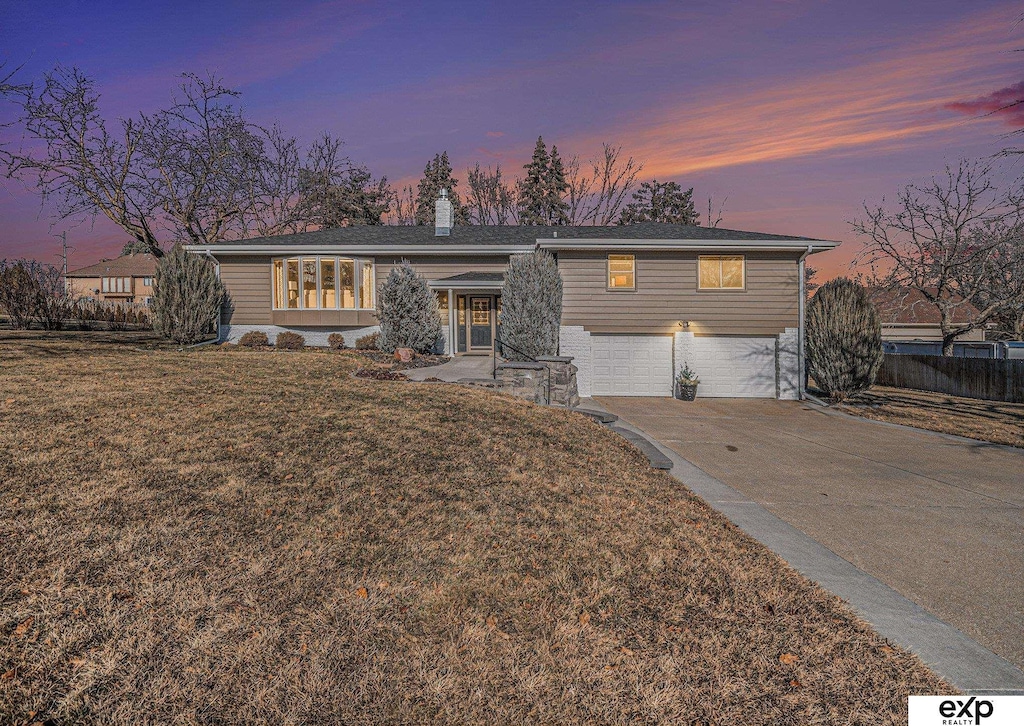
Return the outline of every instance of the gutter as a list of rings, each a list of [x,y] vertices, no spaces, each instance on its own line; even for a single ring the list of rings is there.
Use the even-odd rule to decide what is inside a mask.
[[[801,255],[798,261],[799,287],[798,345],[799,389],[799,400],[803,400],[807,395],[805,391],[806,383],[805,342],[805,320],[806,294],[805,261],[807,256],[813,253],[814,245],[808,245],[806,249]]]

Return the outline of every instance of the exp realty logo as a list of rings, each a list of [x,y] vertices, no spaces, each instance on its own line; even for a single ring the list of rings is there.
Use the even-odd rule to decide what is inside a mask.
[[[913,696],[909,697],[909,726],[1007,726],[1024,724],[1024,696]]]

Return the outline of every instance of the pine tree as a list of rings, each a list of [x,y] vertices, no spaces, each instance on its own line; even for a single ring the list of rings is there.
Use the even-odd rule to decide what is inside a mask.
[[[425,167],[423,176],[418,185],[417,191],[415,219],[417,225],[433,225],[435,220],[435,203],[442,188],[447,190],[449,199],[453,206],[455,225],[468,224],[468,216],[466,208],[462,204],[456,189],[459,181],[452,176],[453,171],[446,151],[436,155]]]
[[[433,350],[442,334],[437,296],[429,287],[424,279],[417,274],[408,261],[403,261],[401,265],[393,268],[379,290],[377,312],[380,329],[378,344],[379,350],[391,353],[397,348],[410,348],[423,354]]]
[[[550,158],[545,144],[542,137],[538,137],[537,143],[530,162],[524,166],[525,177],[519,184],[519,224],[524,225],[541,225],[546,224],[547,197],[548,185],[550,174]]]
[[[563,292],[562,280],[555,260],[549,252],[539,250],[526,254],[512,255],[505,270],[502,297],[501,338],[511,346],[532,357],[558,354]],[[505,349],[504,356],[512,360],[518,360],[524,357],[510,349]]]
[[[176,245],[171,251],[163,256],[157,264],[154,281],[153,300],[154,329],[159,333],[181,344],[193,344],[201,341],[212,331],[224,298],[224,289],[214,267],[207,258],[187,253],[180,245]]]
[[[810,375],[818,386],[828,395],[838,400],[866,389],[872,385],[883,358],[880,320],[866,290],[848,278],[836,278],[820,287],[807,305],[806,340],[807,362]]]
[[[555,145],[552,145],[550,160],[545,186],[545,210],[546,224],[555,225],[565,225],[569,223],[568,211],[569,207],[565,199],[569,186],[566,179],[564,167]]]
[[[633,194],[632,201],[624,208],[618,224],[635,224],[645,222],[653,222],[692,225],[699,225],[699,215],[696,211],[693,201],[693,188],[684,191],[677,182],[660,183],[655,180],[641,184],[640,188]]]

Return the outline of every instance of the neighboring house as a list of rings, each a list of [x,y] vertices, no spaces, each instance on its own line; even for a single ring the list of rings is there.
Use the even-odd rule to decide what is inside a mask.
[[[869,292],[881,320],[883,341],[904,342],[942,342],[939,310],[918,289],[908,288],[895,290],[876,288]],[[956,306],[953,317],[954,324],[970,323],[978,316],[978,310],[969,303]],[[966,342],[985,341],[985,332],[983,328],[978,328],[956,337],[957,341]]]
[[[441,350],[453,355],[489,354],[499,332],[503,271],[511,255],[543,248],[555,255],[565,287],[559,353],[575,357],[580,395],[671,396],[675,374],[687,363],[701,376],[700,396],[800,397],[803,266],[805,255],[834,248],[838,242],[713,228],[652,223],[609,227],[451,226],[450,202],[441,198],[435,226],[360,226],[187,247],[190,252],[214,256],[229,298],[222,313],[221,340],[236,341],[249,330],[263,330],[272,339],[281,330],[298,330],[312,345],[325,345],[329,332],[342,331],[348,343],[376,329],[376,290],[394,266],[406,258],[438,294],[444,332]]]
[[[66,276],[68,289],[70,293],[76,296],[92,300],[149,304],[153,291],[153,280],[156,268],[156,258],[149,254],[138,253],[102,261],[93,265],[68,272]]]

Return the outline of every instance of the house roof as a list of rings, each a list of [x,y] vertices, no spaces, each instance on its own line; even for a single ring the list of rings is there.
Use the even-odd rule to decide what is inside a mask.
[[[926,298],[923,292],[914,288],[889,289],[881,288],[873,288],[869,293],[883,325],[939,325],[941,320],[938,308]],[[964,302],[953,309],[953,323],[957,324],[973,322],[980,312],[970,302]],[[960,296],[954,296],[954,300],[961,301]]]
[[[458,289],[470,289],[474,288],[487,289],[500,289],[504,282],[504,272],[490,272],[470,271],[447,277],[429,281],[429,286],[439,289],[447,288]]]
[[[414,252],[420,249],[434,248],[453,251],[457,248],[471,248],[496,252],[533,249],[537,246],[556,248],[571,246],[567,242],[587,240],[607,246],[622,246],[624,242],[698,243],[702,246],[790,247],[799,248],[812,244],[823,249],[834,247],[839,243],[809,238],[696,226],[654,223],[643,223],[635,225],[609,226],[494,226],[456,225],[447,236],[437,236],[433,226],[377,226],[361,225],[285,235],[253,238],[207,245],[190,245],[186,248],[194,252],[208,250],[218,253],[240,253],[288,249],[341,247],[370,250],[391,249]]]
[[[74,278],[110,277],[152,277],[155,273],[157,261],[153,255],[146,253],[139,253],[119,257],[111,260],[104,260],[98,263],[68,272],[66,276]]]

